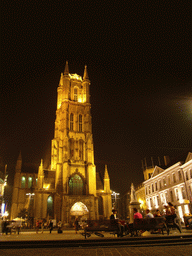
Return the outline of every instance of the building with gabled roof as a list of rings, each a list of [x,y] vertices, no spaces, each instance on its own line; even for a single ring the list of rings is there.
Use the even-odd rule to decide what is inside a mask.
[[[147,207],[154,212],[157,208],[158,209],[163,212],[164,206],[169,202],[176,206],[179,215],[182,220],[184,215],[190,213],[192,204],[192,199],[191,195],[192,187],[192,156],[189,152],[185,162],[178,162],[169,167],[165,169],[160,168],[159,166],[155,166],[153,173],[150,179],[144,181],[145,192],[146,202]]]

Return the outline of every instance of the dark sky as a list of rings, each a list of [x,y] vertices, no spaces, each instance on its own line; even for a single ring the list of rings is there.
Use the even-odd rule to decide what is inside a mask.
[[[132,181],[135,185],[143,181],[141,159],[167,155],[176,156],[192,150],[192,93],[191,70],[191,1],[112,1],[21,1],[1,1],[1,81],[0,114],[0,148],[1,162],[8,164],[9,178],[13,177],[15,162],[21,149],[24,162],[40,165],[40,159],[45,157],[50,151],[50,145],[54,135],[54,126],[58,85],[61,72],[63,72],[66,60],[68,60],[70,72],[83,75],[84,65],[88,65],[88,72],[91,83],[91,95],[93,130],[93,134],[95,150],[95,161],[97,168],[104,170],[104,164],[107,164],[110,177],[112,190],[122,193],[129,189]]]

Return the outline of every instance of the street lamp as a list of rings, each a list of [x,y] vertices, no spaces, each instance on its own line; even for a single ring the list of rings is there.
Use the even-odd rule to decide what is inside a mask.
[[[117,193],[114,191],[113,190],[111,196],[112,194],[112,208],[114,209],[116,205],[116,200],[120,198],[116,197],[120,195],[120,193]]]
[[[1,213],[2,217],[6,218],[4,217],[6,217],[5,214],[6,210],[5,201],[5,196],[4,198],[5,192],[5,188],[7,185],[7,180],[8,176],[7,171],[7,165],[5,165],[5,173],[2,189],[2,198]]]

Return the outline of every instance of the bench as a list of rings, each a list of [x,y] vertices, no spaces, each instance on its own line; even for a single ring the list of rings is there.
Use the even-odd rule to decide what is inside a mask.
[[[133,230],[131,230],[131,232],[133,235],[135,230],[137,236],[137,230],[142,231],[148,231],[153,230],[151,231],[157,230],[161,230],[162,234],[164,234],[163,231],[166,230],[168,236],[169,234],[169,229],[167,227],[166,223],[166,219],[163,217],[155,217],[155,218],[137,219],[134,220],[133,226]]]
[[[91,234],[94,234],[101,237],[103,237],[105,236],[101,233],[104,232],[110,232],[115,235],[116,233],[118,236],[119,230],[119,228],[117,222],[114,220],[102,220],[104,221],[98,220],[87,220],[87,223],[84,227],[84,232],[81,234],[86,238],[91,236]]]

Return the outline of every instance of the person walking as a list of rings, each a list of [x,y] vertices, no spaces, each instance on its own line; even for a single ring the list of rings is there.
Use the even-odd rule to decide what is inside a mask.
[[[38,235],[39,227],[39,220],[37,220],[36,225],[36,232]]]
[[[77,233],[79,229],[79,225],[78,218],[76,218],[74,224],[74,226],[76,234],[77,234]]]
[[[51,233],[53,229],[53,223],[51,219],[49,225],[50,233]]]

